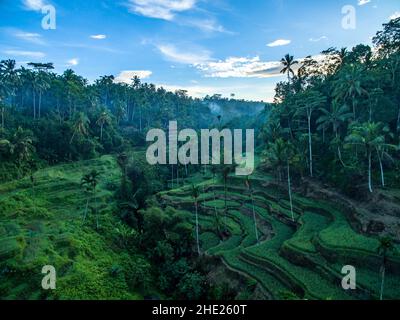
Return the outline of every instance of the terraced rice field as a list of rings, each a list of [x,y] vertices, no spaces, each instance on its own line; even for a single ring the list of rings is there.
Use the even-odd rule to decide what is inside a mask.
[[[220,182],[204,177],[201,183],[205,188],[200,187],[200,237],[203,254],[217,256],[231,269],[256,281],[262,286],[270,299],[286,299],[289,293],[300,299],[340,300],[357,299],[379,299],[381,278],[380,274],[381,258],[377,253],[379,242],[377,238],[362,235],[353,230],[345,214],[330,203],[305,198],[295,193],[293,202],[294,216],[293,221],[287,194],[283,191],[269,185],[270,177],[258,172],[252,182],[253,190],[253,202],[242,179],[235,177],[230,178],[227,187],[227,196],[225,200],[224,186]],[[389,266],[386,277],[384,299],[398,299],[400,294],[400,255],[396,253],[389,257]],[[190,195],[191,184],[189,180],[186,186],[160,194],[158,198],[168,205],[194,212],[193,201]],[[344,276],[341,272],[344,265],[354,265],[357,271],[357,289],[348,291],[343,289],[341,283]],[[259,240],[257,243],[253,211],[254,207]]]

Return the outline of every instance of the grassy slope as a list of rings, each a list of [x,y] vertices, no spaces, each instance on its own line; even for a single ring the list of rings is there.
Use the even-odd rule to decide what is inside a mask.
[[[115,210],[114,193],[120,181],[120,171],[114,157],[105,156],[98,159],[48,168],[35,173],[35,187],[33,188],[29,178],[0,185],[0,296],[4,299],[35,299],[39,298],[76,299],[137,299],[142,297],[129,289],[123,274],[119,273],[115,274],[111,270],[128,262],[129,256],[121,253],[115,243],[117,220],[113,214]],[[100,229],[95,231],[96,219],[90,209],[85,225],[82,220],[86,203],[86,195],[80,184],[81,176],[94,169],[101,173],[97,194],[97,208],[99,213]],[[45,291],[41,289],[41,270],[44,265],[54,265],[57,272],[57,291]],[[96,207],[92,200],[89,207]]]

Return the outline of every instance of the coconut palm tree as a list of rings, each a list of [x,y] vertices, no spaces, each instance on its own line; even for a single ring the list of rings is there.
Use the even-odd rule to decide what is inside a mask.
[[[111,118],[109,114],[106,110],[103,110],[100,114],[96,122],[96,124],[100,126],[100,141],[102,141],[103,137],[103,128],[105,124],[110,124],[111,122]]]
[[[5,110],[6,100],[10,98],[9,104],[12,105],[12,100],[15,93],[15,89],[19,81],[18,72],[15,68],[16,65],[15,60],[2,60],[0,63],[0,96],[1,118],[1,124],[3,129],[5,120],[4,116],[5,114]]]
[[[37,71],[34,75],[35,77],[33,87],[35,92],[34,96],[34,100],[36,100],[36,93],[37,91],[39,95],[38,100],[39,98],[38,105],[38,118],[42,117],[41,116],[42,95],[44,91],[48,90],[50,87],[48,76],[48,71],[54,69],[54,67],[53,63],[37,63],[31,62],[27,65],[34,68],[33,69]],[[36,115],[35,113],[35,117],[36,119]]]
[[[280,73],[285,74],[287,74],[288,80],[289,83],[290,81],[290,75],[291,73],[293,77],[294,75],[293,66],[296,64],[298,64],[298,61],[294,60],[294,56],[289,55],[291,54],[286,54],[284,58],[281,59],[281,62],[284,67],[283,68],[280,72]]]
[[[284,166],[286,167],[287,177],[288,192],[290,205],[291,210],[292,220],[295,221],[294,217],[294,213],[293,206],[291,184],[290,165],[293,160],[295,153],[295,149],[292,143],[288,141],[283,140],[282,138],[278,138],[274,143],[269,143],[267,151],[267,156],[272,164],[277,167],[280,172]]]
[[[19,127],[14,134],[12,140],[12,151],[17,160],[20,165],[25,162],[29,161],[35,149],[33,145],[33,140],[32,134],[29,130],[25,130]]]
[[[362,84],[366,81],[363,69],[360,67],[355,65],[351,65],[351,66],[343,68],[339,74],[337,79],[334,83],[334,95],[345,100],[350,99],[352,103],[353,111],[353,119],[356,120],[357,113],[356,112],[357,98],[358,98],[364,95],[368,96],[368,93]]]
[[[340,105],[337,101],[333,101],[331,111],[326,110],[325,108],[321,108],[322,115],[317,119],[317,124],[319,124],[318,128],[319,130],[325,127],[332,126],[333,133],[334,135],[333,144],[337,146],[337,151],[338,157],[343,166],[345,166],[342,157],[341,149],[340,144],[341,146],[341,140],[339,132],[340,126],[350,119],[352,117],[352,113],[350,113],[348,106],[344,104]]]
[[[305,114],[307,118],[308,128],[308,134],[309,156],[309,162],[310,176],[313,177],[313,162],[312,141],[311,120],[313,112],[318,108],[326,102],[327,98],[317,91],[311,90],[300,94],[300,98],[298,101],[299,108],[297,109],[296,114],[297,115]]]
[[[196,219],[196,238],[198,255],[202,254],[201,253],[200,251],[199,236],[199,228],[198,209],[198,199],[200,195],[200,191],[198,186],[196,186],[192,185],[191,195],[194,200],[195,211]]]
[[[97,204],[96,192],[96,188],[99,182],[99,178],[100,174],[97,170],[93,170],[89,173],[84,175],[81,180],[81,185],[86,187],[87,191],[91,192],[93,198],[95,202],[96,220],[96,229],[99,229],[99,220]],[[87,198],[87,202],[85,211],[84,220],[85,221],[86,216],[89,202],[89,198]]]
[[[259,244],[259,239],[257,222],[256,217],[255,208],[254,203],[253,190],[251,186],[251,182],[248,176],[247,175],[245,182],[245,183],[250,195],[250,199],[252,204],[252,209],[254,224],[255,229],[255,233],[257,244]]]
[[[88,128],[90,121],[86,115],[82,112],[78,113],[74,121],[72,126],[73,134],[70,141],[70,143],[71,145],[76,134],[81,135],[79,136],[84,136],[88,134]]]
[[[384,289],[385,275],[387,264],[387,259],[388,253],[393,252],[395,249],[394,245],[393,240],[387,237],[380,239],[380,244],[378,248],[378,254],[381,255],[382,259],[381,272],[381,281],[380,296],[380,300],[383,300],[384,293]]]
[[[346,143],[349,145],[362,146],[365,150],[368,163],[368,187],[370,192],[373,193],[372,182],[372,156],[375,151],[380,155],[384,147],[389,147],[396,148],[393,146],[385,143],[385,136],[389,131],[388,127],[381,123],[373,123],[369,122],[362,124],[357,124],[353,125],[350,129],[351,133],[346,139]],[[378,156],[381,166],[383,175],[383,169],[382,160],[380,156]]]

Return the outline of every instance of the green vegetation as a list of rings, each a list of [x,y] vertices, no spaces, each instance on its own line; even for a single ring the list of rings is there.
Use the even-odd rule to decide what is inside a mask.
[[[130,85],[115,82],[113,76],[104,76],[89,85],[85,79],[67,69],[61,76],[52,72],[52,63],[30,63],[29,68],[16,68],[15,60],[0,61],[0,299],[232,299],[249,296],[258,288],[267,299],[399,299],[400,267],[400,249],[398,232],[400,200],[400,134],[400,46],[391,40],[400,36],[400,17],[386,24],[373,40],[375,47],[359,45],[350,50],[330,48],[322,53],[323,59],[316,61],[309,57],[301,61],[288,54],[282,60],[282,73],[287,75],[287,81],[278,83],[274,105],[223,98],[219,95],[198,99],[190,98],[185,91],[170,92],[134,78]],[[146,131],[152,128],[167,129],[169,119],[176,119],[180,126],[199,130],[203,128],[255,128],[258,137],[255,172],[249,177],[234,176],[235,165],[149,165],[146,160]],[[40,288],[44,265],[53,265],[57,271],[57,290],[47,291]],[[354,265],[357,271],[357,290],[345,291],[341,286],[344,265]],[[241,279],[235,293],[217,278],[222,267],[227,284],[233,275]],[[213,114],[212,103],[219,104],[222,114]]]

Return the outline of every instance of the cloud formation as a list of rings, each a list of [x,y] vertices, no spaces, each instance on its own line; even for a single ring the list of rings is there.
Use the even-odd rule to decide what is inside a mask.
[[[4,51],[3,51],[6,55],[23,57],[32,58],[41,58],[45,57],[45,53],[36,51],[32,51],[14,50],[6,50]]]
[[[18,38],[35,44],[44,45],[45,43],[43,40],[41,35],[37,33],[33,33],[20,31],[16,31],[14,35]]]
[[[146,70],[123,70],[125,71],[121,71],[119,75],[117,77],[116,76],[114,81],[117,83],[123,83],[130,84],[132,83],[132,79],[135,76],[139,77],[140,79],[144,79],[148,78],[152,75],[152,71]]]
[[[91,35],[90,38],[97,40],[102,40],[107,38],[107,36],[103,34],[99,34],[95,35]]]
[[[326,36],[322,36],[318,38],[310,38],[309,41],[312,42],[318,42],[323,40],[327,40],[329,38]]]
[[[371,2],[371,0],[358,0],[358,5],[361,6],[362,6]]]
[[[167,60],[183,64],[187,64],[196,66],[200,64],[205,63],[212,60],[210,56],[210,52],[205,50],[201,50],[198,52],[183,52],[177,49],[174,45],[167,44],[165,45],[157,45],[157,47],[160,52]]]
[[[277,61],[262,61],[259,56],[253,57],[230,57],[224,60],[214,62],[212,61],[200,64],[196,67],[202,71],[206,77],[221,78],[229,78],[233,77],[244,78],[268,78],[280,75],[281,63]]]
[[[39,11],[43,8],[42,7],[46,5],[43,0],[23,0],[23,3],[26,10]]]
[[[128,5],[129,10],[134,13],[142,15],[147,17],[161,19],[170,21],[174,19],[176,13],[186,11],[192,9],[195,5],[197,0],[129,0]]]
[[[279,40],[276,40],[266,45],[269,47],[275,47],[289,45],[291,42],[291,40],[281,39],[277,39]]]
[[[75,66],[79,64],[79,60],[78,58],[74,58],[72,59],[71,59],[67,61],[69,67],[70,66]]]

